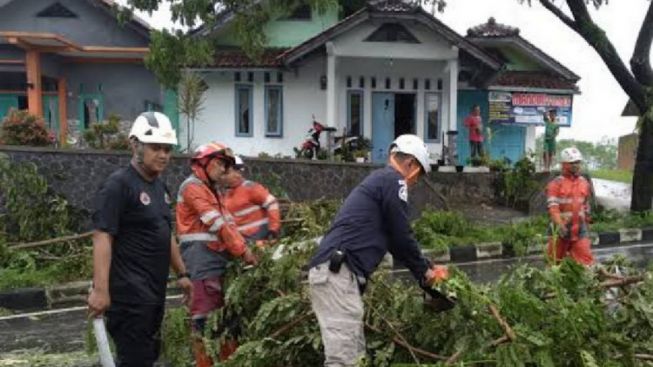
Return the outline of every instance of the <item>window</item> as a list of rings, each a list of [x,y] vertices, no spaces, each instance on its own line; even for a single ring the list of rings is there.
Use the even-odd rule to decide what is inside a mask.
[[[248,85],[236,85],[235,97],[236,99],[235,104],[236,122],[236,136],[244,136],[249,137],[253,136],[253,126],[252,119],[253,121],[252,111],[253,105],[252,86]]]
[[[265,91],[265,133],[267,137],[282,137],[283,115],[283,90],[281,86],[266,86]]]
[[[347,109],[348,113],[347,128],[347,136],[363,136],[363,91],[348,91],[348,96]]]
[[[406,29],[403,25],[395,23],[387,23],[382,25],[369,36],[365,41],[368,42],[391,42],[414,43],[420,43],[417,38]]]
[[[425,93],[425,109],[426,117],[425,115],[426,130],[425,134],[428,141],[435,142],[440,142],[441,118],[441,93]]]

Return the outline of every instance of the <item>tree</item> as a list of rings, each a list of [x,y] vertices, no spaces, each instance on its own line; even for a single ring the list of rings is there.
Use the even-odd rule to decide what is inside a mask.
[[[183,73],[179,85],[179,110],[186,118],[186,130],[187,144],[186,149],[188,152],[192,151],[193,136],[195,135],[195,121],[198,115],[202,112],[205,99],[204,94],[208,87],[202,78],[196,73],[187,71]]]
[[[641,116],[638,122],[639,142],[633,179],[631,210],[639,212],[651,209],[653,197],[653,71],[650,58],[651,46],[653,39],[653,1],[651,1],[640,29],[630,62],[630,70],[620,57],[604,30],[599,27],[593,20],[588,10],[588,3],[598,8],[607,4],[609,0],[564,0],[571,13],[570,15],[554,4],[552,0],[537,0],[543,6],[571,29],[578,34],[597,52],[616,80],[637,107]],[[517,0],[523,2],[531,4],[532,0]]]

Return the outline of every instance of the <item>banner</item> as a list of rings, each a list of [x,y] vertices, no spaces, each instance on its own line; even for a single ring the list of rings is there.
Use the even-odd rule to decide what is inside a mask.
[[[572,111],[573,95],[559,95],[540,93],[530,93],[495,91],[489,91],[489,123],[532,125],[544,125],[544,114],[554,108],[557,112],[557,119],[560,126],[567,127],[571,126],[572,118]]]

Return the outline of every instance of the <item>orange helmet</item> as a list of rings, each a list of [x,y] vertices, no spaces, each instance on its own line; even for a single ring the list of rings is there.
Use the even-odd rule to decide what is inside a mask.
[[[204,144],[200,146],[195,150],[191,159],[191,162],[195,163],[196,162],[202,165],[207,165],[212,158],[217,158],[226,162],[228,165],[233,166],[235,163],[235,156],[230,148],[226,145],[221,143],[215,142],[209,142],[211,143]]]

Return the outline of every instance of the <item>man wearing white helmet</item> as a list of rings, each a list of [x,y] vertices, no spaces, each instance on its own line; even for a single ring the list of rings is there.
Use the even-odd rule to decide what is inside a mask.
[[[549,244],[547,249],[549,256],[557,262],[568,255],[580,264],[591,265],[594,261],[590,248],[591,244],[588,236],[590,219],[590,205],[591,189],[588,180],[580,174],[583,157],[577,147],[565,148],[561,153],[562,174],[551,181],[546,188],[549,218],[551,222]]]
[[[90,317],[106,316],[107,327],[116,347],[118,366],[152,366],[159,354],[159,331],[163,316],[167,281],[171,265],[178,276],[178,283],[188,300],[192,287],[172,233],[171,199],[167,189],[159,177],[170,161],[172,148],[178,141],[169,119],[163,114],[156,112],[145,112],[136,118],[132,126],[129,137],[132,150],[132,158],[129,165],[116,171],[106,179],[97,193],[92,218],[95,231],[93,235],[93,260],[94,266],[93,287],[88,299]]]
[[[309,265],[309,282],[312,305],[319,323],[325,351],[325,366],[355,366],[356,362],[365,352],[362,293],[368,280],[387,252],[409,269],[421,286],[428,289],[433,283],[446,278],[446,269],[431,266],[430,262],[422,255],[420,248],[412,233],[408,213],[408,188],[416,184],[419,178],[430,171],[429,154],[426,145],[418,136],[407,134],[398,137],[391,145],[388,166],[373,172],[349,194],[319,246]]]

